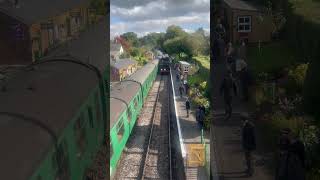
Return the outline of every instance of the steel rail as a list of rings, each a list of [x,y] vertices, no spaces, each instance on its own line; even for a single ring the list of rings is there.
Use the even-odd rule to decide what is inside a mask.
[[[161,85],[162,80],[163,80],[162,76],[160,76],[160,82],[157,92],[157,94],[153,110],[152,111],[152,115],[151,119],[152,119],[150,131],[148,141],[147,150],[144,161],[142,162],[144,162],[142,171],[141,176],[140,180],[141,179],[144,180],[145,174],[146,164],[147,166],[147,160],[149,156],[150,146],[152,138],[153,131],[155,118],[155,112],[157,108],[157,103],[158,105],[160,91]]]

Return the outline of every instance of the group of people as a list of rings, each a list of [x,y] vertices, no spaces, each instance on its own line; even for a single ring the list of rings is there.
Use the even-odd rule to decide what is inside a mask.
[[[295,134],[288,128],[282,130],[279,138],[278,145],[278,154],[276,163],[276,167],[275,180],[305,180],[305,167],[306,169],[305,160],[305,147],[303,143],[299,138],[299,136]],[[252,176],[254,171],[253,164],[252,152],[256,149],[256,141],[255,128],[253,123],[249,119],[249,115],[246,113],[242,113],[241,118],[243,122],[242,131],[242,146],[244,151],[244,155],[246,162],[246,173],[250,176]]]
[[[185,103],[186,110],[187,114],[187,119],[189,116],[189,114],[191,107],[190,101],[188,97],[189,91],[189,86],[186,79],[182,77],[184,76],[179,73],[179,70],[176,75],[177,81],[180,82],[179,90],[180,98],[182,98],[184,93],[187,97]],[[203,106],[199,106],[196,110],[196,120],[199,124],[200,128],[204,127],[203,126],[203,122],[205,117],[205,107]]]
[[[181,99],[183,96],[183,92],[184,94],[184,91],[187,96],[189,92],[189,86],[187,82],[188,81],[184,79],[180,81],[182,81],[182,82],[179,87],[179,92]]]
[[[220,22],[216,29],[216,33],[218,35],[214,43],[215,60],[221,64],[225,60],[227,67],[227,71],[220,85],[220,94],[223,95],[225,106],[226,119],[230,118],[232,114],[232,103],[233,97],[238,95],[238,83],[241,87],[242,98],[245,102],[249,100],[249,87],[254,83],[250,72],[245,61],[246,49],[244,40],[237,49],[233,47],[231,42],[225,45],[225,31]],[[276,163],[276,167],[275,180],[305,180],[305,147],[299,137],[293,134],[290,129],[284,129],[281,133],[278,145],[278,157]],[[246,162],[246,173],[250,176],[252,175],[254,170],[252,153],[256,148],[256,143],[255,128],[247,113],[242,113],[241,118],[243,123],[242,128],[242,145]]]
[[[176,78],[179,83],[180,81],[179,85],[180,84],[178,89],[179,91],[180,96],[181,100],[183,97],[184,92],[186,96],[188,96],[189,92],[189,86],[185,77],[186,76],[184,76],[179,72],[181,71],[177,71]],[[191,107],[190,105],[190,101],[188,97],[187,97],[185,103],[187,113],[187,117],[189,117],[189,112]]]
[[[304,180],[305,178],[305,148],[303,143],[299,138],[298,136],[293,134],[293,132],[289,129],[283,129],[280,135],[279,141],[278,144],[278,156],[277,161],[276,176],[276,180]]]
[[[251,74],[248,69],[246,62],[244,60],[244,56],[246,56],[242,53],[245,51],[245,46],[244,42],[242,42],[242,46],[238,49],[240,49],[238,53],[235,53],[235,49],[232,47],[232,43],[228,43],[230,44],[226,50],[226,55],[227,72],[224,77],[221,83],[220,88],[220,94],[223,95],[224,99],[226,115],[226,119],[230,119],[232,112],[232,97],[238,95],[238,91],[237,80],[239,80],[242,94],[242,100],[246,102],[249,100],[249,87],[253,84],[253,80]]]

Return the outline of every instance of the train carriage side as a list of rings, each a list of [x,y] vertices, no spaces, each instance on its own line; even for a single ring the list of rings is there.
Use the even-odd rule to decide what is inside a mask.
[[[110,157],[110,177],[115,172],[118,161],[130,135],[141,110],[145,99],[151,87],[153,82],[156,79],[158,62],[159,61],[155,60],[146,65],[140,69],[134,74],[129,78],[121,83],[115,84],[111,91],[110,98],[110,128],[110,150],[111,148]]]
[[[96,153],[103,142],[105,129],[103,127],[100,92],[102,86],[94,72],[81,65],[77,65],[71,62],[43,61],[42,63],[33,65],[34,68],[24,71],[5,85],[9,91],[0,94],[2,100],[11,103],[0,104],[2,112],[1,117],[6,112],[10,112],[9,119],[7,114],[8,123],[0,126],[1,131],[7,133],[5,137],[11,137],[3,140],[5,148],[1,149],[3,155],[10,158],[2,157],[1,166],[5,164],[5,169],[8,171],[3,171],[1,176],[5,179],[24,179],[27,177],[33,180],[44,179],[53,180],[57,178],[68,179],[83,179],[85,169],[92,163],[92,157]],[[25,124],[14,125],[18,121],[28,122],[33,128],[26,129]],[[39,128],[37,123],[39,123],[48,128]],[[43,132],[47,132],[48,139],[43,137]],[[11,144],[20,141],[25,143]]]
[[[6,123],[0,125],[0,131],[7,134],[0,137],[3,146],[0,150],[0,166],[3,170],[0,175],[4,179],[24,180],[27,178],[33,180],[46,179],[50,180],[61,179],[83,179],[87,169],[92,163],[92,159],[100,148],[102,144],[106,142],[107,104],[109,90],[93,70],[97,68],[106,84],[109,74],[107,66],[108,58],[105,52],[105,33],[107,26],[102,22],[85,32],[79,39],[72,41],[68,47],[68,55],[65,54],[65,47],[60,53],[58,48],[57,53],[47,59],[57,59],[66,57],[79,63],[61,62],[56,61],[47,62],[43,58],[43,63],[33,64],[33,68],[27,69],[6,85],[8,91],[0,93],[1,102],[11,102],[9,103],[0,103],[1,117]],[[44,127],[40,128],[35,123],[31,123],[29,118],[39,121]],[[8,117],[5,112],[13,113]],[[12,116],[17,114],[22,116]]]

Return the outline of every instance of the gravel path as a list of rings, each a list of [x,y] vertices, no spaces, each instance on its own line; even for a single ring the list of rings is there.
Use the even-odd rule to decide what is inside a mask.
[[[143,169],[144,165],[144,160],[147,149],[147,145],[148,143],[151,126],[153,110],[154,110],[158,91],[162,92],[165,88],[165,81],[161,80],[161,76],[158,76],[155,81],[149,93],[143,108],[138,119],[130,137],[120,159],[114,179],[141,179]],[[154,116],[157,117],[157,112]]]

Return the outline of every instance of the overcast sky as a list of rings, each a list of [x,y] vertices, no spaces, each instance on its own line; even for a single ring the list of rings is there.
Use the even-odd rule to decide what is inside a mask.
[[[110,29],[111,37],[127,32],[134,32],[141,36],[151,32],[164,32],[169,25],[179,25],[188,32],[192,32],[202,26],[207,31],[209,31],[210,21],[210,0],[110,0]]]

